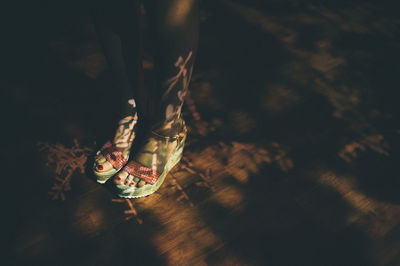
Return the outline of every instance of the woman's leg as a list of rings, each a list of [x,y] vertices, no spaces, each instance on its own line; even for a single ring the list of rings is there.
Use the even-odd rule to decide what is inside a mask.
[[[153,93],[153,98],[156,104],[155,117],[158,122],[164,122],[164,127],[170,125],[170,122],[177,120],[180,116],[185,94],[187,93],[188,87],[190,80],[198,44],[199,26],[199,9],[197,0],[145,0],[145,5],[149,18],[151,30],[153,34],[153,46],[157,85]]]
[[[156,107],[153,122],[153,130],[148,135],[143,146],[136,152],[134,157],[120,173],[114,177],[114,181],[122,197],[137,197],[151,194],[160,186],[166,174],[175,163],[180,159],[186,134],[184,123],[181,117],[181,110],[192,73],[194,60],[197,50],[199,18],[198,0],[145,0],[144,2],[154,36],[153,41],[157,83],[155,90],[151,91],[152,99]]]
[[[139,1],[136,0],[124,1],[125,0],[109,1],[102,0],[94,4],[93,16],[96,28],[97,35],[110,68],[112,76],[112,88],[109,89],[110,101],[116,100],[120,110],[111,110],[114,112],[120,112],[118,127],[112,143],[108,143],[96,156],[95,173],[99,178],[99,182],[103,182],[122,167],[123,161],[127,159],[134,136],[135,138],[134,128],[137,120],[136,105],[138,92],[143,86],[143,82],[141,72],[140,39],[140,34]]]
[[[141,44],[139,0],[100,0],[96,2],[93,12],[93,16],[97,35],[111,71],[113,86],[110,91],[111,96],[122,96],[124,104],[126,99],[138,97],[138,91],[143,89],[143,79],[141,74],[142,70],[141,57]]]

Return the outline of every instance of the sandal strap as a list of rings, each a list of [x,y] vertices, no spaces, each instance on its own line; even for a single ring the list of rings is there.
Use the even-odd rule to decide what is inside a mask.
[[[158,133],[154,131],[150,132],[155,136],[159,138],[159,139],[170,140],[178,140],[182,138],[183,138],[183,137],[186,132],[186,131],[181,132],[174,136],[165,136]]]
[[[172,136],[166,136],[159,133],[156,130],[152,129],[151,132],[152,135],[160,139],[171,141],[178,140],[178,142],[182,139],[185,134],[187,134],[187,129],[185,123],[183,119],[181,119],[182,131],[177,133],[176,135]]]
[[[135,161],[130,161],[123,169],[131,175],[139,178],[152,185],[156,183],[159,178],[161,174],[154,170],[143,165],[142,164]]]
[[[166,141],[177,141],[177,145],[179,145],[187,133],[186,125],[185,127],[184,125],[183,131],[180,132],[174,136],[165,136],[160,134],[155,131],[151,131],[152,136]]]
[[[101,152],[106,159],[114,168],[118,170],[120,169],[125,165],[127,161],[122,154],[122,152],[118,151],[109,140],[103,146],[101,149]]]

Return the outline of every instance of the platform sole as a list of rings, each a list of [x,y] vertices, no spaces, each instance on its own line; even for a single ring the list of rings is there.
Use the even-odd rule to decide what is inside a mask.
[[[163,172],[160,176],[156,183],[152,185],[148,184],[140,188],[135,188],[132,192],[132,188],[127,186],[119,185],[116,186],[119,191],[118,196],[122,198],[138,198],[147,196],[153,193],[158,190],[164,181],[167,175],[172,168],[177,164],[178,164],[182,157],[183,153],[184,144],[186,139],[186,133],[183,139],[175,151],[166,165]]]

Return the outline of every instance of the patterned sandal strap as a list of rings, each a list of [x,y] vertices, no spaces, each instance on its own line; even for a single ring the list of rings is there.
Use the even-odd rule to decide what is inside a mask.
[[[120,151],[116,150],[115,148],[110,141],[107,141],[103,146],[101,149],[101,152],[108,162],[110,162],[113,167],[118,170],[122,168],[126,163],[127,162]]]
[[[160,176],[160,173],[139,163],[135,161],[130,161],[123,169],[131,175],[139,178],[152,185],[156,183]]]

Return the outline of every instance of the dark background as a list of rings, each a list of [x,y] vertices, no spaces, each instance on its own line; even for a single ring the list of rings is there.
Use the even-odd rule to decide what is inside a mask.
[[[66,148],[74,147],[74,139],[92,151],[113,133],[113,109],[119,107],[109,99],[112,81],[90,17],[91,1],[20,1],[5,6],[1,87],[5,94],[3,127],[5,172],[4,183],[9,257],[10,265],[117,265],[129,263],[164,265],[195,265],[204,263],[214,265],[400,265],[399,121],[398,110],[400,23],[397,4],[393,1],[307,1],[303,0],[267,1],[221,1],[201,1],[201,25],[199,51],[191,86],[192,98],[201,118],[197,121],[188,107],[184,110],[190,132],[185,155],[195,171],[189,172],[180,164],[159,192],[147,198],[132,201],[139,214],[126,222],[124,211],[129,204],[110,202],[115,197],[108,189],[95,183],[88,173],[74,172],[70,191],[65,192],[66,200],[52,200],[48,193],[56,182],[57,143]],[[151,51],[146,48],[146,78],[150,84],[152,77]],[[214,189],[204,186],[204,176],[209,176]],[[56,151],[40,150],[44,143]],[[48,161],[52,155],[56,162]]]

